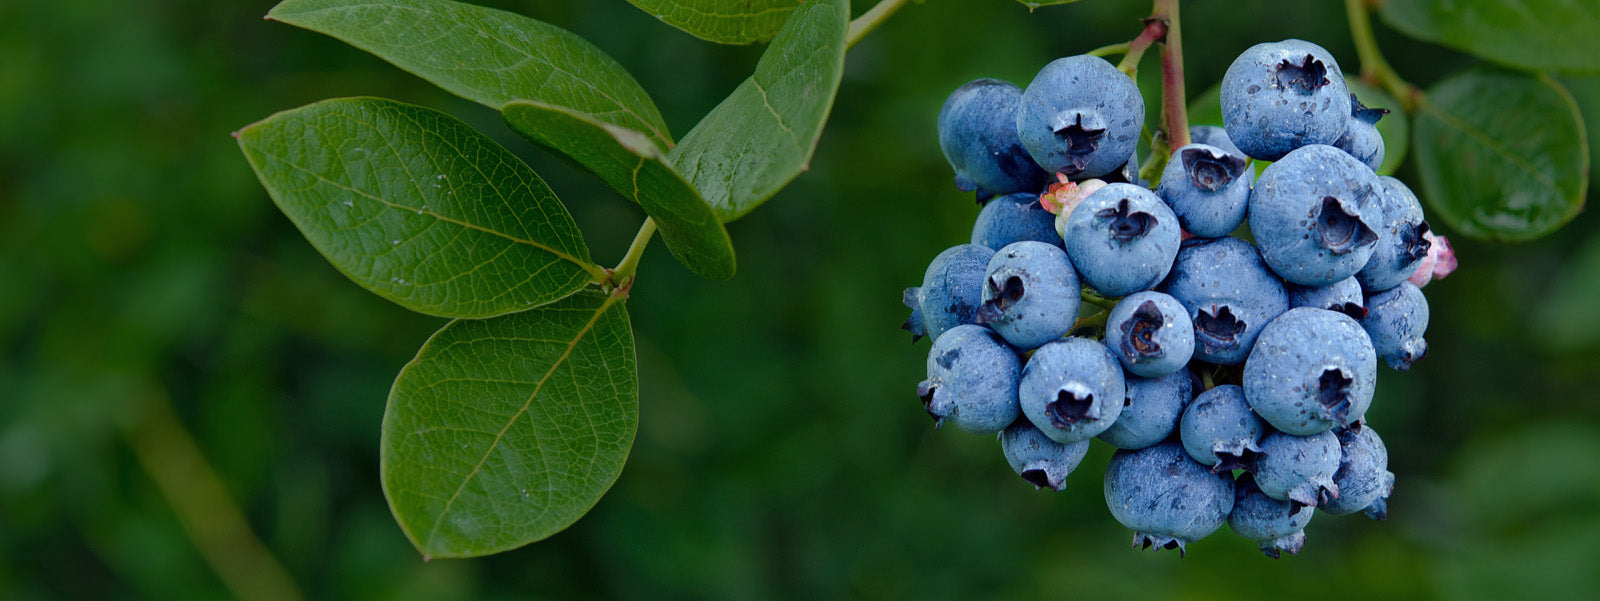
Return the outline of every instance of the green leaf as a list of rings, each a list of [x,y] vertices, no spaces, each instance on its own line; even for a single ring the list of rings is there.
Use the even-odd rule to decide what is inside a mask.
[[[1477,68],[1451,77],[1431,88],[1417,109],[1412,147],[1425,196],[1435,216],[1470,238],[1500,241],[1524,241],[1547,235],[1573,218],[1582,208],[1588,181],[1588,149],[1584,125],[1571,95],[1549,76]]]
[[[1079,1],[1077,0],[1020,0],[1018,1],[1028,7],[1031,11],[1037,8],[1044,6],[1067,4]]]
[[[371,53],[450,92],[498,110],[511,100],[528,100],[565,107],[597,120],[648,134],[660,145],[671,146],[671,138],[656,106],[635,79],[611,57],[581,37],[560,28],[518,14],[445,0],[285,0],[268,12],[268,18],[329,35]]]
[[[760,59],[754,73],[686,135],[669,157],[682,175],[697,188],[724,222],[736,219],[763,203],[806,168],[832,105],[843,71],[848,10],[847,0],[808,0],[794,13]]]
[[[409,309],[443,317],[484,317],[524,310],[563,297],[606,275],[594,262],[571,216],[539,177],[510,152],[458,120],[433,110],[374,97],[328,100],[274,115],[235,134],[248,161],[278,207],[332,264],[358,284]]]
[[[747,44],[771,40],[790,15],[805,0],[628,0],[633,4],[664,22],[701,39],[724,44]]]
[[[1377,128],[1384,141],[1385,149],[1385,159],[1377,170],[1380,175],[1392,175],[1404,161],[1409,150],[1410,136],[1410,120],[1399,102],[1382,90],[1364,83],[1357,79],[1348,79],[1347,84],[1351,92],[1357,95],[1363,104],[1370,108],[1383,108],[1391,111],[1379,120]]]
[[[1463,2],[1459,0],[1387,0],[1381,4],[1381,15],[1387,24],[1414,37],[1435,42],[1503,64],[1529,69],[1574,72],[1600,72],[1600,4],[1590,0],[1535,0]]]
[[[656,222],[663,239],[674,256],[689,269],[705,277],[723,279],[731,278],[735,270],[734,252],[726,230],[705,200],[667,162],[665,153],[647,137],[635,131],[596,121],[561,107],[528,102],[511,102],[503,110],[503,115],[514,130],[595,174],[617,191],[639,204]]]
[[[546,537],[572,524],[591,508],[620,475],[634,438],[638,419],[635,349],[622,295],[607,295],[590,289],[537,309],[487,320],[455,320],[436,333],[401,371],[393,386],[383,421],[380,458],[383,488],[396,519],[412,543],[427,557],[477,556],[511,549]]]

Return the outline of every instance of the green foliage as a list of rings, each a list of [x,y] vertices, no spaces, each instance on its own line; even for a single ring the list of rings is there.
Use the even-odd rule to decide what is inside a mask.
[[[1436,42],[1507,65],[1526,69],[1594,73],[1600,70],[1600,5],[1587,0],[1538,0],[1461,2],[1448,0],[1387,0],[1381,3],[1381,14],[1388,24],[1417,38]]]
[[[1544,236],[1570,221],[1584,205],[1589,167],[1586,133],[1574,100],[1558,82],[1547,76],[1477,68],[1454,76],[1431,88],[1419,108],[1415,128],[1417,169],[1434,217],[1472,237],[1501,241],[1522,241]]]
[[[773,38],[789,16],[802,4],[804,0],[628,0],[633,4],[664,22],[702,39],[723,44],[745,44],[768,41]]]
[[[589,258],[589,251],[566,209],[538,176],[511,153],[454,118],[433,110],[382,99],[359,98],[331,100],[280,113],[237,132],[240,147],[277,205],[325,257],[356,283],[411,310],[446,317],[485,317],[523,310],[559,299],[604,276]]]
[[[638,418],[638,386],[633,340],[622,295],[585,291],[544,307],[489,320],[454,320],[433,336],[396,379],[384,417],[381,450],[383,485],[392,510],[409,538],[428,557],[464,557],[504,551],[543,538],[570,525],[591,508],[618,477],[632,445]]]
[[[1044,6],[1067,4],[1079,1],[1077,0],[1018,0],[1031,10]]]
[[[751,76],[701,120],[671,153],[671,159],[725,222],[737,219],[763,203],[808,166],[842,77],[846,47],[845,33],[849,18],[848,0],[809,0],[793,15],[766,50]]]

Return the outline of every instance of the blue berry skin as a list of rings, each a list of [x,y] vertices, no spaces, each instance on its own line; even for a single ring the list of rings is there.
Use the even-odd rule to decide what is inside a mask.
[[[1048,172],[1060,172],[1074,181],[1108,175],[1123,166],[1135,150],[1145,116],[1142,96],[1132,79],[1104,59],[1086,55],[1059,58],[1046,65],[1024,90],[1016,115],[1015,126],[1022,143],[1036,162]]]
[[[1358,320],[1364,318],[1367,312],[1364,304],[1362,287],[1356,278],[1348,278],[1327,286],[1315,287],[1302,286],[1295,284],[1285,284],[1289,297],[1290,308],[1309,307],[1339,312]]]
[[[1142,449],[1165,440],[1175,432],[1181,416],[1193,397],[1193,378],[1187,370],[1180,370],[1164,377],[1152,379],[1133,376],[1125,377],[1126,396],[1119,416],[1113,424],[1096,437],[1119,449],[1132,450]]]
[[[928,378],[918,384],[918,393],[928,414],[934,419],[937,427],[948,421],[964,431],[981,434],[995,434],[1016,421],[1020,412],[1017,396],[1021,359],[995,334],[986,328],[974,325],[960,325],[951,329],[933,343],[927,361]]]
[[[1168,278],[1159,289],[1177,299],[1187,310],[1194,326],[1196,345],[1194,358],[1217,364],[1233,365],[1243,363],[1261,330],[1274,318],[1288,309],[1288,299],[1281,280],[1272,274],[1252,245],[1238,238],[1224,237],[1213,239],[1192,238],[1184,243]]]
[[[1066,477],[1079,465],[1088,452],[1089,444],[1087,440],[1073,444],[1063,444],[1053,441],[1027,420],[1019,420],[1001,432],[1000,439],[1003,453],[1012,469],[1026,481],[1040,489],[1047,488],[1058,492],[1064,489]]]
[[[1073,444],[1090,439],[1108,428],[1118,419],[1126,397],[1124,374],[1117,362],[1099,341],[1073,337],[1050,342],[1037,349],[1023,369],[1018,394],[1023,412],[1032,423],[1051,439],[1064,444]]]
[[[1333,478],[1340,464],[1340,441],[1332,431],[1325,431],[1314,435],[1297,436],[1275,431],[1262,439],[1262,450],[1255,463],[1255,479],[1262,492],[1271,498],[1288,502],[1297,510],[1302,507],[1314,507],[1340,496],[1340,490]]]
[[[1206,238],[1222,237],[1236,229],[1244,221],[1251,191],[1251,181],[1244,176],[1248,169],[1245,157],[1232,154],[1220,148],[1203,144],[1191,144],[1180,148],[1172,155],[1163,172],[1156,192],[1172,209],[1184,229],[1195,236]]]
[[[1313,43],[1292,39],[1280,42],[1259,44],[1246,50],[1229,66],[1222,83],[1220,101],[1228,138],[1250,157],[1275,162],[1297,148],[1310,144],[1332,144],[1345,133],[1350,116],[1349,92],[1341,70],[1329,52]]]
[[[1078,313],[1080,301],[1078,278],[1065,252],[1056,246],[1036,241],[1022,241],[1003,247],[993,255],[987,266],[981,304],[976,318],[979,323],[987,325],[1018,349],[1032,349],[1065,335],[1072,329]]]
[[[1222,126],[1208,125],[1195,125],[1190,127],[1190,143],[1213,146],[1240,158],[1248,160],[1248,156],[1242,151],[1228,138],[1226,130]],[[1253,170],[1251,179],[1253,180]]]
[[[1124,297],[1110,312],[1106,324],[1105,343],[1128,373],[1148,378],[1158,378],[1184,369],[1192,356],[1195,344],[1193,328],[1186,309],[1175,299],[1166,294],[1153,291],[1142,291]]]
[[[939,143],[945,157],[956,173],[959,188],[970,191],[962,182],[994,194],[1026,192],[1037,193],[1043,188],[1047,175],[1032,159],[1018,138],[1015,122],[1018,103],[1023,92],[1011,83],[996,79],[978,79],[963,85],[949,96],[941,109],[938,119]]]
[[[1266,262],[1285,280],[1307,286],[1324,286],[1355,275],[1366,265],[1378,244],[1377,230],[1385,221],[1378,190],[1382,185],[1371,170],[1344,152],[1330,146],[1312,145],[1294,151],[1263,170],[1249,201],[1248,217],[1251,231]]]
[[[1408,280],[1416,271],[1428,254],[1432,243],[1426,238],[1431,229],[1424,218],[1422,206],[1414,193],[1398,179],[1380,175],[1379,198],[1384,218],[1377,229],[1378,241],[1371,258],[1356,277],[1367,292],[1373,293],[1391,289]]]
[[[1150,190],[1132,184],[1115,183],[1107,185],[1085,198],[1070,214],[1063,229],[1065,249],[1084,282],[1104,296],[1118,297],[1154,287],[1168,274],[1181,242],[1181,234],[1176,217],[1168,206]]]
[[[915,289],[916,305],[913,309],[912,320],[920,313],[924,333],[936,343],[943,333],[958,325],[976,323],[977,311],[981,303],[984,274],[994,251],[982,246],[967,244],[952,247],[943,251],[933,259],[926,271],[922,286]],[[909,328],[916,336],[917,329]],[[906,296],[913,294],[909,289]]]
[[[1059,247],[1064,246],[1054,227],[1055,215],[1046,210],[1038,201],[1040,195],[1032,193],[1018,193],[995,199],[984,206],[976,219],[972,233],[971,243],[996,250],[1013,243],[1028,240],[1043,242]]]
[[[1334,515],[1346,515],[1362,511],[1387,499],[1391,494],[1396,476],[1388,470],[1388,457],[1386,447],[1376,432],[1369,425],[1358,428],[1338,429],[1334,431],[1341,445],[1340,465],[1332,478],[1339,491],[1338,497],[1322,504],[1318,509]],[[1378,519],[1387,516],[1381,511],[1374,516]]]
[[[1180,439],[1185,449],[1194,460],[1218,473],[1239,469],[1250,470],[1255,457],[1261,451],[1260,442],[1269,428],[1251,409],[1244,397],[1242,388],[1236,385],[1222,385],[1203,392],[1191,402],[1184,412],[1179,425]]]
[[[912,311],[900,328],[912,333],[914,343],[927,335],[924,319],[920,306],[920,287],[910,287],[903,290],[902,303]]]
[[[1367,108],[1355,95],[1350,94],[1351,116],[1348,122],[1346,131],[1333,145],[1349,154],[1375,171],[1382,165],[1385,157],[1385,143],[1375,124],[1390,111],[1379,108]]]
[[[1104,480],[1104,491],[1108,507],[1114,518],[1136,532],[1132,543],[1135,548],[1177,549],[1182,554],[1186,544],[1207,536],[1225,522],[1232,508],[1235,496],[1233,479],[1227,474],[1216,474],[1192,459],[1177,441],[1167,441],[1139,450],[1119,450],[1111,457]]]
[[[1304,529],[1309,523],[1315,512],[1311,507],[1295,507],[1289,502],[1273,499],[1262,492],[1251,473],[1244,473],[1235,482],[1236,494],[1234,504],[1227,523],[1234,532],[1257,543],[1262,552],[1270,558],[1278,559],[1283,551],[1296,555],[1304,545]]]
[[[1267,325],[1257,340],[1245,364],[1243,382],[1246,399],[1257,414],[1276,429],[1296,436],[1309,436],[1354,423],[1362,417],[1374,396],[1376,379],[1376,355],[1370,340],[1357,322],[1343,313],[1304,307],[1289,310]]]
[[[1423,293],[1414,285],[1409,282],[1404,282],[1396,287],[1367,298],[1368,316],[1360,322],[1370,338],[1378,356],[1383,358],[1389,367],[1397,371],[1408,371],[1413,362],[1426,356],[1428,348],[1424,335],[1428,325],[1430,315],[1428,303]]]

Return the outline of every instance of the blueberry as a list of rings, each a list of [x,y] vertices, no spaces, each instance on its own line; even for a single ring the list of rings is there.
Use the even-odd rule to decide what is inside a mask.
[[[1224,237],[1213,239],[1193,238],[1185,242],[1177,257],[1171,274],[1159,289],[1178,300],[1187,310],[1194,325],[1196,344],[1194,358],[1208,362],[1231,365],[1243,362],[1265,324],[1288,309],[1288,300],[1282,283],[1267,267],[1252,245],[1236,238]]]
[[[1074,180],[1098,177],[1112,173],[1128,162],[1136,147],[1145,117],[1142,95],[1132,80],[1105,59],[1086,55],[1079,55],[1053,60],[1039,72],[1023,93],[1016,115],[1015,126],[1023,144],[1037,163],[1048,171],[1062,173]]]
[[[928,379],[918,384],[918,393],[927,412],[939,426],[948,421],[965,431],[983,434],[997,433],[1019,417],[1017,394],[1021,362],[1015,352],[990,330],[977,325],[958,325],[934,341],[927,360]]]
[[[1244,397],[1243,391],[1238,385],[1220,385],[1202,393],[1185,409],[1179,425],[1180,439],[1187,453],[1199,463],[1209,466],[1214,473],[1241,469],[1250,470],[1255,457],[1261,450],[1259,445],[1268,428],[1252,410]]]
[[[1332,431],[1325,431],[1308,436],[1299,436],[1274,431],[1262,440],[1260,454],[1257,458],[1254,471],[1256,483],[1268,497],[1291,503],[1296,509],[1307,506],[1314,507],[1338,497],[1341,493],[1333,479],[1340,463],[1340,441]]]
[[[1288,310],[1264,328],[1245,364],[1243,379],[1246,398],[1255,412],[1275,428],[1293,435],[1306,436],[1353,423],[1362,417],[1372,400],[1376,381],[1376,355],[1371,342],[1358,323],[1342,313],[1306,307]]]
[[[1375,124],[1390,111],[1386,109],[1365,107],[1355,95],[1350,94],[1351,117],[1348,121],[1347,130],[1333,145],[1349,154],[1375,171],[1382,165],[1385,157],[1384,141]]]
[[[980,305],[985,271],[994,251],[982,246],[963,244],[944,250],[933,259],[926,271],[922,286],[908,289],[903,298],[912,309],[912,317],[905,327],[915,335],[920,335],[914,321],[920,318],[923,333],[935,341],[946,331],[958,325],[976,323],[977,310]],[[915,294],[915,303],[909,302]]]
[[[1227,519],[1234,501],[1234,482],[1228,474],[1216,474],[1193,460],[1176,441],[1167,441],[1139,450],[1119,450],[1111,457],[1104,480],[1104,491],[1108,507],[1114,518],[1136,532],[1133,542],[1135,548],[1177,549],[1182,553],[1186,544],[1202,538],[1219,528]]]
[[[1424,334],[1428,325],[1430,315],[1428,303],[1423,293],[1414,285],[1409,282],[1404,282],[1396,287],[1367,298],[1368,314],[1360,323],[1369,336],[1378,356],[1383,358],[1390,368],[1399,371],[1407,371],[1413,362],[1426,356],[1428,349]]]
[[[1017,193],[996,199],[986,204],[979,214],[973,227],[971,243],[995,250],[1015,242],[1030,240],[1048,243],[1058,247],[1062,246],[1061,236],[1054,229],[1055,216],[1039,204],[1037,193]]]
[[[1292,39],[1280,42],[1258,44],[1246,50],[1229,66],[1222,83],[1220,101],[1228,137],[1250,157],[1275,162],[1294,149],[1310,144],[1333,144],[1345,133],[1350,116],[1349,92],[1338,64],[1326,50],[1313,43]]]
[[[1429,224],[1424,220],[1423,209],[1415,194],[1401,181],[1392,177],[1379,176],[1379,201],[1384,217],[1377,227],[1378,240],[1371,257],[1357,276],[1366,292],[1377,292],[1393,288],[1417,273],[1419,267],[1427,257],[1432,246]]]
[[[1064,489],[1066,476],[1079,465],[1089,449],[1089,440],[1073,444],[1063,444],[1053,441],[1027,420],[1019,420],[1001,432],[1000,437],[1003,452],[1009,464],[1022,478],[1040,489],[1047,487],[1058,492]]]
[[[1149,190],[1132,184],[1117,183],[1106,185],[1083,200],[1067,218],[1063,237],[1066,250],[1084,282],[1103,295],[1118,297],[1154,287],[1166,276],[1179,249],[1181,235],[1176,217],[1163,201]]]
[[[1326,286],[1314,287],[1301,286],[1296,284],[1285,284],[1289,297],[1290,308],[1309,307],[1339,312],[1358,320],[1364,318],[1367,312],[1363,300],[1363,290],[1356,278],[1348,278]]]
[[[1080,304],[1078,279],[1065,252],[1056,246],[1036,241],[1021,241],[1001,248],[988,263],[977,321],[992,328],[1014,346],[1020,349],[1031,349],[1068,334],[1075,322]]]
[[[1358,428],[1338,429],[1334,431],[1341,445],[1340,465],[1332,478],[1340,493],[1337,498],[1322,504],[1319,509],[1334,515],[1346,515],[1365,510],[1375,504],[1384,502],[1391,494],[1396,476],[1388,470],[1388,457],[1386,447],[1375,431],[1368,424]],[[1387,516],[1381,507],[1374,517],[1380,519]]]
[[[1191,358],[1195,345],[1193,328],[1186,309],[1175,299],[1166,294],[1152,291],[1141,291],[1125,297],[1111,310],[1106,323],[1105,344],[1129,373],[1148,378],[1158,378],[1183,369]]]
[[[1228,138],[1226,130],[1222,127],[1213,125],[1196,125],[1190,127],[1190,143],[1195,144],[1202,144],[1211,146],[1221,149],[1230,154],[1243,159],[1250,158],[1242,151]]]
[[[1291,503],[1274,499],[1263,493],[1251,473],[1244,473],[1235,482],[1236,494],[1234,504],[1228,518],[1228,524],[1234,532],[1246,538],[1257,542],[1262,552],[1269,557],[1277,560],[1283,550],[1296,555],[1304,545],[1304,530],[1315,513],[1311,507],[1296,507]]]
[[[969,191],[973,185],[991,194],[1006,194],[1022,192],[1038,193],[1043,187],[1047,175],[1033,160],[1019,140],[1015,123],[1018,103],[1022,96],[1021,90],[1011,83],[995,79],[978,79],[962,86],[949,96],[941,109],[938,119],[939,143],[946,158],[956,173],[959,187]]]
[[[1285,280],[1307,286],[1324,286],[1355,275],[1367,264],[1378,243],[1377,229],[1384,221],[1379,189],[1382,185],[1371,170],[1347,154],[1331,146],[1311,145],[1295,150],[1263,170],[1249,201],[1248,217],[1251,231],[1266,262]]]
[[[1125,397],[1124,374],[1114,358],[1099,341],[1075,337],[1053,341],[1038,348],[1023,368],[1018,394],[1023,412],[1031,422],[1053,440],[1066,445],[1088,440],[1108,428],[1119,417]]]
[[[1161,198],[1170,206],[1184,229],[1195,236],[1208,238],[1224,236],[1236,229],[1244,221],[1252,183],[1246,178],[1247,164],[1242,156],[1231,154],[1220,148],[1203,144],[1191,144],[1180,148],[1174,153],[1163,172],[1157,191]]]
[[[1179,370],[1164,377],[1153,379],[1130,376],[1125,377],[1125,397],[1120,415],[1112,425],[1096,437],[1119,449],[1135,450],[1150,446],[1168,438],[1176,429],[1184,409],[1193,397],[1194,380],[1188,370]]]

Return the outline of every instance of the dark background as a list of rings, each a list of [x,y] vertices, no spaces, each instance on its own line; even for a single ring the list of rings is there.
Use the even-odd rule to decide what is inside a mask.
[[[360,289],[331,268],[271,205],[228,133],[274,112],[334,96],[378,95],[438,108],[464,118],[528,159],[566,201],[602,264],[620,258],[642,217],[636,207],[512,135],[491,110],[450,96],[379,60],[320,35],[261,20],[270,1],[0,0],[0,599],[221,599],[235,596],[207,559],[261,575],[225,528],[236,510],[309,598],[385,599],[794,598],[952,599],[981,598],[1415,599],[1577,598],[1600,588],[1600,223],[1588,212],[1551,237],[1522,245],[1476,244],[1454,235],[1462,270],[1430,286],[1432,354],[1406,375],[1384,370],[1369,422],[1385,437],[1398,483],[1388,522],[1318,515],[1301,555],[1272,562],[1226,529],[1190,546],[1188,558],[1127,550],[1131,536],[1105,510],[1100,477],[1110,449],[1099,444],[1061,493],[1036,492],[1008,470],[993,439],[932,429],[914,394],[928,343],[910,344],[899,296],[940,249],[966,240],[978,207],[954,188],[936,143],[935,116],[946,94],[968,80],[989,75],[1024,84],[1048,60],[1134,37],[1147,2],[1095,0],[1030,13],[1012,0],[936,0],[910,5],[850,53],[845,80],[810,170],[767,205],[729,228],[739,252],[739,275],[726,283],[696,279],[657,246],[646,257],[630,305],[638,345],[642,413],[636,446],[619,481],[586,518],[550,539],[488,559],[422,561],[390,517],[377,478],[379,423],[391,378],[442,320],[411,314]],[[762,47],[714,46],[659,23],[621,0],[483,0],[569,29],[592,40],[637,75],[679,137],[750,71]],[[1182,5],[1189,94],[1205,90],[1248,45],[1296,36],[1323,44],[1353,73],[1357,66],[1340,2],[1198,0]],[[1402,37],[1380,23],[1377,37],[1400,74],[1424,87],[1474,59]],[[1600,82],[1567,78],[1593,120],[1600,123]],[[189,464],[178,423],[215,471]]]

